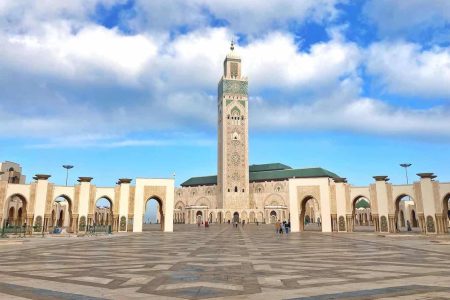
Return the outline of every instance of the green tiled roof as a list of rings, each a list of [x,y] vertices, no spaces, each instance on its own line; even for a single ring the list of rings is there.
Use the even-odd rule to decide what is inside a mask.
[[[355,208],[370,208],[370,206],[369,202],[364,199],[362,199],[358,201],[357,202],[355,206]]]
[[[193,177],[182,183],[181,186],[190,186],[209,185],[213,185],[217,184],[217,176],[204,176],[202,177]]]
[[[330,177],[332,178],[339,177],[338,175],[322,168],[307,168],[303,169],[291,169],[270,171],[256,172],[250,172],[250,182],[260,181],[281,180],[292,178],[307,178],[326,177]]]
[[[249,172],[272,171],[275,170],[279,170],[292,169],[291,167],[280,163],[272,163],[270,164],[266,164],[250,165],[249,168]]]
[[[290,178],[312,178],[323,177],[338,178],[339,176],[325,169],[321,168],[315,168],[293,169],[288,166],[278,163],[273,164],[257,165],[250,166],[250,182],[266,181],[279,180],[284,180]],[[209,185],[213,185],[217,184],[217,176],[205,176],[203,177],[193,177],[182,183],[181,186],[192,186]]]

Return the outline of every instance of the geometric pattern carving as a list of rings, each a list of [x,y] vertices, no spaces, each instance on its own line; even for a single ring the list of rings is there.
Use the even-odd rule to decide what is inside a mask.
[[[384,232],[388,232],[388,225],[386,216],[381,216],[381,231]]]
[[[37,216],[35,220],[34,229],[35,232],[40,232],[42,229],[42,216]]]
[[[156,197],[160,199],[162,201],[164,201],[166,197],[166,187],[164,186],[145,186],[144,189],[144,201],[148,200],[151,197]]]
[[[247,95],[248,93],[248,82],[246,81],[228,80],[224,79],[223,82],[223,88],[222,95],[223,93],[232,94],[236,94]]]
[[[319,186],[298,186],[297,189],[297,201],[303,201],[305,197],[310,196],[317,200],[319,204],[320,202],[320,191]],[[301,206],[298,208],[301,209]]]
[[[346,228],[345,223],[345,218],[342,216],[340,216],[339,219],[339,231],[343,231],[347,230],[344,228]]]
[[[432,216],[427,216],[426,223],[427,228],[427,232],[429,232],[434,233],[435,231],[435,227],[434,220]]]
[[[120,231],[125,231],[126,229],[126,217],[124,216],[122,216],[120,220]]]
[[[86,218],[87,217],[83,216],[80,218],[79,225],[79,231],[85,231],[86,229]]]

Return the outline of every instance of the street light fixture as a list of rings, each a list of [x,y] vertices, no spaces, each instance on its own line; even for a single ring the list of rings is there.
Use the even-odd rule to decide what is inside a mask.
[[[405,168],[406,182],[408,184],[409,184],[408,175],[407,168],[411,166],[413,164],[407,163],[403,163],[399,165],[404,168]]]
[[[66,169],[66,187],[68,183],[68,175],[69,169],[71,169],[75,166],[71,165],[63,165],[62,167]]]

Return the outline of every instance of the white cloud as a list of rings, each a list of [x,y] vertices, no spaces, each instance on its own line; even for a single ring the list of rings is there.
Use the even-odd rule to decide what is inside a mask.
[[[363,98],[354,99],[346,98],[347,104],[334,105],[325,99],[316,102],[311,105],[295,104],[288,106],[279,106],[273,105],[268,101],[261,100],[253,110],[255,114],[251,116],[254,129],[261,128],[276,130],[298,130],[302,131],[317,130],[329,130],[345,132],[357,132],[367,134],[399,136],[403,138],[412,137],[420,137],[435,138],[450,137],[450,129],[449,109],[437,108],[424,110],[406,109],[392,107],[377,99]]]
[[[28,12],[23,0],[14,14],[5,12],[7,8],[0,6],[0,16],[25,16],[18,31],[0,23],[0,137],[30,137],[45,141],[36,145],[41,147],[78,146],[107,147],[123,147],[137,145],[163,145],[179,139],[162,139],[146,136],[142,139],[130,138],[131,133],[172,131],[191,132],[211,132],[216,127],[216,102],[217,84],[222,74],[222,63],[234,30],[241,26],[250,33],[260,33],[247,36],[249,42],[237,48],[243,59],[243,73],[249,77],[251,94],[250,119],[253,129],[293,130],[316,129],[406,135],[435,135],[448,136],[447,107],[420,110],[390,106],[381,99],[361,98],[362,79],[359,70],[367,58],[367,71],[376,77],[389,92],[409,95],[449,97],[449,50],[443,48],[421,49],[418,45],[404,43],[388,44],[381,42],[373,45],[366,51],[343,38],[338,27],[328,28],[330,41],[313,44],[307,51],[296,43],[293,34],[280,30],[291,20],[335,18],[334,2],[313,1],[293,2],[282,1],[258,3],[251,1],[241,3],[241,14],[230,14],[235,1],[198,2],[166,2],[156,10],[152,10],[154,2],[147,2],[143,15],[153,22],[161,22],[158,29],[126,34],[116,28],[108,29],[93,23],[87,16],[95,10],[95,5],[81,5],[77,0],[65,6],[53,7],[46,18],[44,7],[52,2],[47,1],[34,12]],[[232,22],[229,27],[214,28],[206,26],[197,29],[197,24],[206,24],[205,8],[218,17]],[[196,29],[169,38],[168,27],[187,23]],[[112,5],[113,1],[107,1],[105,5]],[[245,28],[245,21],[252,25]]]
[[[292,22],[302,23],[309,20],[320,22],[332,20],[339,14],[335,6],[341,0],[305,0],[301,1],[279,0],[269,1],[247,0],[218,0],[212,1],[204,0],[182,1],[154,1],[136,0],[136,19],[130,21],[141,30],[168,30],[180,27],[187,27],[192,29],[209,26],[212,20],[224,21],[231,30],[236,33],[259,34],[275,29],[285,29]]]
[[[383,36],[398,37],[407,34],[413,36],[428,31],[433,35],[439,35],[439,30],[445,30],[445,28],[450,22],[450,1],[446,0],[410,0],[406,1],[388,0],[371,0],[366,3],[363,11],[376,26],[379,32]]]
[[[399,42],[395,43],[383,42],[372,44],[368,49],[367,64],[367,70],[371,75],[376,76],[382,87],[391,93],[411,96],[415,96],[429,98],[450,98],[450,48],[445,48],[435,47],[429,50],[425,50],[421,49],[420,45],[409,43]]]
[[[293,36],[289,34],[277,33],[270,33],[262,39],[254,40],[247,46],[242,49],[242,56],[245,58],[243,62],[244,69],[251,79],[251,84],[258,88],[269,87],[285,88],[310,89],[316,90],[338,84],[340,78],[350,76],[355,76],[361,59],[360,51],[355,44],[342,42],[338,40],[334,40],[324,43],[313,44],[309,52],[299,52],[299,47],[294,41]]]
[[[134,82],[145,66],[157,55],[157,46],[150,37],[141,35],[127,36],[121,34],[115,29],[109,30],[100,26],[87,26],[76,32],[72,32],[67,26],[57,27],[46,25],[44,34],[40,35],[7,35],[2,37],[3,44],[1,61],[5,64],[22,69],[25,63],[29,72],[65,77],[70,80],[81,81],[103,80],[107,78],[116,77],[118,83]]]

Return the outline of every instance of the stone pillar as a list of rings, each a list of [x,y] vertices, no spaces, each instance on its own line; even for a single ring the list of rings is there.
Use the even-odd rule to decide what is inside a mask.
[[[435,217],[436,219],[436,229],[437,233],[441,234],[446,233],[447,226],[446,221],[446,219],[442,213],[436,213]]]
[[[353,223],[353,215],[351,214],[347,214],[346,217],[346,224],[347,232],[353,232],[354,228]]]
[[[335,203],[337,216],[336,219],[338,219],[341,217],[346,219],[346,215],[352,214],[351,207],[348,207],[349,200],[347,190],[348,187],[346,178],[334,178],[335,185],[334,188],[334,198],[332,192],[332,199]],[[344,231],[344,232],[348,230],[347,221],[345,221],[343,227],[341,223],[340,226],[337,226],[337,231]]]
[[[337,232],[338,231],[337,218],[337,214],[333,214],[331,215],[332,223],[332,230],[333,232]]]
[[[372,214],[372,220],[375,232],[380,232],[380,222],[379,215],[377,214]]]
[[[423,206],[423,211],[424,215],[422,216],[423,220],[424,227],[421,228],[425,229],[425,233],[429,234],[442,233],[444,232],[436,232],[436,228],[437,228],[436,224],[437,222],[436,218],[436,214],[441,212],[437,212],[436,202],[440,199],[435,199],[435,195],[433,187],[433,179],[437,177],[432,173],[419,173],[417,174],[420,178],[420,186],[421,198]]]
[[[88,225],[92,225],[92,222],[93,216],[89,211],[90,194],[91,184],[92,177],[79,177],[78,182],[80,183],[79,192],[79,196],[78,211],[80,220],[83,216],[84,217],[86,221],[86,225],[85,230],[87,230]]]
[[[27,213],[26,217],[25,222],[27,226],[26,230],[28,234],[32,234],[33,230],[32,225],[33,227],[33,223],[34,215],[31,213]],[[0,221],[1,223],[1,219]]]
[[[382,232],[395,232],[395,221],[394,223],[394,227],[390,226],[390,222],[388,221],[389,211],[389,199],[387,185],[387,181],[389,181],[388,176],[372,176],[375,180],[375,186],[377,205],[378,209],[379,221],[379,230]]]
[[[46,204],[47,200],[48,184],[49,184],[48,179],[52,176],[43,174],[38,174],[33,177],[37,180],[36,181],[35,204],[35,208],[27,208],[27,210],[32,211],[34,210],[34,214],[37,218],[38,215],[43,216],[45,213]],[[48,222],[44,222],[44,226],[48,226]],[[47,227],[44,227],[45,230],[47,230]],[[44,216],[44,220],[45,221],[45,217]]]
[[[49,228],[49,225],[51,221],[51,214],[44,214],[44,217],[43,230],[46,234],[47,233]]]
[[[397,222],[395,214],[390,214],[388,215],[389,225],[388,223],[389,231],[390,233],[394,233],[398,231],[399,231],[396,225],[397,225]]]
[[[120,187],[118,203],[119,203],[119,209],[118,214],[119,222],[122,217],[123,217],[127,218],[129,213],[128,208],[129,208],[130,188],[130,184],[132,180],[133,179],[125,178],[120,178],[117,183]],[[127,231],[126,227],[125,225],[125,230],[121,230],[120,225],[117,227],[118,231]],[[128,224],[128,220],[126,220],[126,224]]]
[[[133,214],[128,214],[127,229],[128,232],[133,232],[133,221],[134,217]]]
[[[72,214],[71,227],[71,232],[74,233],[78,233],[78,214]]]
[[[425,217],[424,213],[417,213],[417,216],[420,229],[421,227],[421,232],[424,233],[426,233],[426,226]]]

